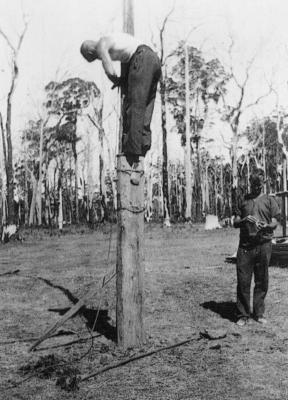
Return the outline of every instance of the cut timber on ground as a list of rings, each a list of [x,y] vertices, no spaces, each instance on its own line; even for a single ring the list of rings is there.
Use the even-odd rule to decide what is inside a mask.
[[[163,351],[175,348],[186,344],[192,341],[199,340],[201,340],[201,337],[193,337],[180,342],[157,349],[140,355],[129,358],[130,359],[123,360],[117,363],[112,364],[97,371],[91,374],[83,376],[80,381],[81,382],[86,381],[100,374],[109,370],[117,368],[125,365],[131,362],[150,356],[160,352]]]
[[[87,296],[85,296],[81,299],[63,315],[63,317],[58,321],[43,334],[29,349],[29,352],[33,351],[37,346],[45,340],[49,338],[54,333],[56,329],[60,328],[64,323],[77,314],[80,310],[85,304],[86,299],[87,301]]]

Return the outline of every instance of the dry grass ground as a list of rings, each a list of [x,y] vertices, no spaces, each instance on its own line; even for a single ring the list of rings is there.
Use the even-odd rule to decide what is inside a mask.
[[[143,349],[130,349],[125,352],[118,349],[113,340],[115,321],[115,280],[110,281],[101,296],[101,281],[106,272],[112,273],[115,262],[115,232],[113,232],[110,259],[107,260],[110,233],[108,225],[102,231],[92,232],[85,231],[58,237],[39,234],[35,237],[30,234],[23,243],[11,243],[0,246],[0,274],[19,269],[17,274],[0,276],[0,367],[1,385],[0,398],[4,400],[21,399],[130,400],[173,400],[221,400],[279,400],[288,399],[287,365],[288,361],[288,322],[287,269],[270,267],[270,289],[266,300],[268,323],[265,327],[253,321],[242,329],[234,323],[234,307],[236,279],[235,266],[224,262],[225,256],[233,253],[237,247],[238,232],[231,228],[208,232],[203,230],[203,226],[174,226],[170,229],[164,229],[158,225],[148,225],[145,234],[145,321],[147,342]],[[90,299],[85,313],[70,320],[61,328],[62,334],[43,342],[35,352],[29,353],[33,338],[37,337],[60,318],[59,312],[71,305],[64,288],[78,298],[92,288],[93,294]],[[62,390],[63,383],[75,383],[71,378],[91,373],[103,367],[131,356],[179,342],[188,338],[194,339],[188,344],[161,352],[99,375],[93,379],[80,383],[77,391]],[[89,334],[87,325],[93,323],[99,302],[101,309],[108,310],[108,316],[103,312],[98,320],[97,329],[102,335],[84,342],[68,345],[64,344]],[[210,340],[199,335],[205,330],[227,332],[226,338]],[[50,368],[39,368],[52,359],[60,364]]]

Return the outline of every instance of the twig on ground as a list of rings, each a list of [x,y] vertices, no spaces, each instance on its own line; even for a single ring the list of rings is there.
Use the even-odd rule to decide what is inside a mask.
[[[109,370],[117,368],[125,365],[129,363],[155,354],[160,352],[184,345],[192,341],[196,340],[200,340],[201,338],[197,337],[197,338],[193,337],[177,343],[170,345],[142,354],[135,356],[107,366],[107,367],[102,368],[95,372],[84,376],[80,379],[80,383],[88,380],[100,374]]]
[[[91,339],[92,338],[96,338],[101,336],[100,334],[96,334],[91,336],[89,333],[89,336],[85,337],[81,337],[77,339],[73,340],[70,341],[65,343],[53,345],[48,347],[35,349],[35,351],[41,351],[54,349],[56,348],[69,346],[78,343],[82,343],[86,341]]]
[[[0,343],[0,347],[2,345],[6,345],[18,343],[29,342],[33,342],[37,340],[39,338],[35,337],[31,337],[33,338],[25,338],[13,339],[5,341],[1,341]],[[71,331],[66,331],[60,330],[62,331],[59,331],[53,335],[51,335],[51,338],[67,335],[73,335],[77,334],[76,332],[69,330]]]
[[[45,340],[49,338],[55,330],[61,327],[64,323],[77,314],[84,305],[87,298],[87,296],[83,296],[75,305],[70,308],[68,312],[64,314],[62,318],[58,321],[43,334],[29,349],[28,352],[32,351],[41,343]]]
[[[1,272],[0,277],[10,275],[14,275],[19,273],[20,271],[18,268],[17,270],[5,272],[6,273],[2,273]]]

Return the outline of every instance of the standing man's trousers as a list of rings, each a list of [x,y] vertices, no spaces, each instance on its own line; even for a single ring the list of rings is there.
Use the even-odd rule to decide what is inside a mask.
[[[254,272],[254,279],[255,283],[253,295],[253,314],[255,318],[263,317],[265,309],[264,302],[268,289],[268,271],[272,248],[272,243],[271,241],[258,245],[251,249],[244,249],[239,247],[237,255],[237,304],[236,302],[237,310],[237,318],[250,317],[250,292],[252,277]]]

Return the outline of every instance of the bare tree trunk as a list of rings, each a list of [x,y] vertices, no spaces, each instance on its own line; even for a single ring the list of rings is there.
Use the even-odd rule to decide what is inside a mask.
[[[25,166],[24,175],[25,173],[24,182],[24,220],[25,226],[28,226],[29,222],[29,213],[28,194],[28,175],[27,160],[25,155]]]
[[[224,199],[224,191],[223,176],[223,164],[221,159],[220,172],[220,192],[223,199]]]
[[[50,225],[51,217],[50,212],[49,195],[47,195],[47,192],[50,190],[45,187],[45,213],[44,211],[45,218],[45,222],[46,226],[48,226]]]
[[[185,169],[186,191],[186,208],[185,217],[187,220],[191,220],[192,196],[191,173],[191,143],[190,120],[190,101],[189,95],[190,97],[189,82],[189,62],[188,51],[188,47],[185,43],[185,99],[186,107],[185,122],[186,128],[185,130],[186,134],[185,157]]]
[[[2,145],[3,153],[4,165],[2,167],[4,168],[5,166],[6,175],[7,173],[8,168],[7,159],[7,154],[6,143],[5,132],[3,124],[2,114],[0,112],[0,125],[1,131]]]
[[[6,128],[7,150],[7,168],[6,172],[7,178],[6,182],[7,188],[7,196],[8,218],[8,224],[13,224],[15,219],[14,210],[14,179],[13,156],[12,144],[11,129],[11,121],[12,107],[11,103],[14,90],[15,86],[15,82],[17,75],[15,68],[15,73],[8,96],[7,101],[7,111]]]
[[[165,81],[166,75],[166,70],[163,77],[161,75],[160,84],[161,111],[162,142],[162,183],[163,201],[163,205],[164,215],[163,215],[165,222],[170,221],[170,209],[169,192],[168,169],[168,162],[167,139],[167,129],[166,106],[166,101],[165,97],[166,93],[166,85]]]
[[[236,130],[233,131],[232,146],[232,187],[236,189],[238,185],[238,171],[237,164],[238,166],[237,160],[237,156],[238,138],[238,131]]]
[[[214,198],[215,202],[215,215],[218,216],[217,203],[217,199],[218,195],[217,197],[218,192],[217,187],[217,168],[215,165],[214,178],[214,192],[215,200]]]
[[[15,219],[14,202],[14,176],[13,157],[11,128],[12,118],[12,101],[14,93],[19,72],[18,68],[17,57],[19,53],[23,40],[25,34],[27,29],[27,24],[24,20],[24,27],[18,41],[17,47],[14,47],[5,33],[0,29],[0,34],[5,40],[7,44],[12,52],[11,69],[11,81],[9,91],[7,96],[6,109],[6,122],[5,127],[7,150],[6,157],[6,175],[7,197],[7,203],[8,213],[7,220],[8,224],[13,224]],[[4,132],[2,128],[2,136]],[[5,143],[5,140],[2,142]]]
[[[265,139],[265,130],[266,132],[265,125],[265,120],[263,121],[262,132],[262,137],[263,143],[262,150],[263,166],[264,176],[264,180],[266,180],[266,156]],[[264,189],[264,193],[267,193],[267,185],[265,182]]]
[[[60,231],[60,233],[63,229],[63,207],[62,190],[62,186],[60,186],[59,189],[59,202],[58,219],[58,227]]]
[[[248,152],[247,161],[247,184],[248,192],[250,192],[250,156]]]
[[[42,226],[42,180],[43,172],[42,174],[43,154],[43,142],[44,126],[45,124],[42,118],[40,128],[40,135],[39,154],[39,178],[38,187],[37,200],[37,204],[39,215],[38,222],[38,226]]]
[[[37,181],[33,175],[32,173],[31,175],[33,191],[32,194],[32,198],[30,208],[29,222],[29,226],[32,226],[34,223],[36,206],[37,194]]]
[[[208,169],[208,165],[206,165],[205,170],[205,194],[207,210],[209,211],[210,210],[210,206],[209,189],[209,184]]]
[[[76,224],[79,224],[79,208],[78,189],[78,158],[76,146],[76,142],[72,144],[73,148],[74,163],[75,169],[75,214]]]
[[[7,224],[7,203],[5,190],[6,189],[2,188],[2,226],[3,226]]]
[[[2,117],[2,116],[0,112],[0,119],[1,139],[2,145],[0,151],[0,159],[1,181],[1,211],[1,226],[2,226],[6,224],[6,195],[5,191],[6,185],[4,177],[5,173],[7,169],[7,161],[6,150],[5,139],[5,135]]]

